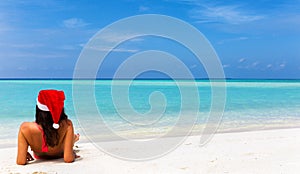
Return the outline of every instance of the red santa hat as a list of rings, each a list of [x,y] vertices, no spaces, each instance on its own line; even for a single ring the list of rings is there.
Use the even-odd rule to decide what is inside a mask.
[[[37,100],[37,105],[40,110],[45,111],[50,111],[54,124],[53,122],[53,127],[56,129],[60,128],[59,127],[58,121],[59,123],[61,113],[63,109],[64,105],[65,96],[63,91],[53,90],[41,90],[39,93]]]

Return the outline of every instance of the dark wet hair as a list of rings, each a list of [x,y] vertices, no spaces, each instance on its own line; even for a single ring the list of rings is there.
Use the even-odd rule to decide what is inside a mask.
[[[59,138],[58,129],[54,129],[53,127],[53,123],[54,123],[50,112],[48,111],[44,111],[40,110],[36,105],[36,111],[35,118],[36,118],[35,122],[40,125],[42,126],[44,133],[47,145],[51,147],[57,146],[59,142]],[[60,119],[58,124],[63,120],[69,119],[68,118],[63,109],[61,113]]]

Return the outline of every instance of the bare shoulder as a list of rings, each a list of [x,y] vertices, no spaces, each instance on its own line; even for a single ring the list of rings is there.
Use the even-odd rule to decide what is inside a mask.
[[[73,126],[73,124],[71,120],[70,119],[66,119],[68,120],[65,120],[65,124],[69,127],[69,126]]]
[[[72,121],[69,119],[67,119],[68,126],[69,125],[73,125]]]
[[[39,131],[38,130],[38,126],[37,128],[36,123],[32,122],[23,122],[20,126],[20,131],[25,132]]]
[[[66,127],[66,129],[72,129],[73,128],[73,124],[71,120],[68,119],[63,122],[64,127]]]

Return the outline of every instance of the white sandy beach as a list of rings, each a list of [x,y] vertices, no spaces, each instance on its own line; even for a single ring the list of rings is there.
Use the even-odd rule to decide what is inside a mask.
[[[8,148],[0,150],[1,157],[0,158],[1,162],[0,173],[46,173],[50,174],[57,173],[61,174],[76,173],[170,173],[201,173],[218,173],[216,174],[225,173],[254,173],[291,174],[300,172],[300,128],[283,129],[230,133],[216,134],[210,142],[203,147],[199,147],[199,136],[189,136],[184,143],[175,150],[168,154],[160,158],[154,160],[139,162],[128,161],[117,159],[97,149],[90,143],[77,143],[79,152],[78,153],[81,157],[71,164],[64,163],[62,159],[47,161],[37,160],[24,166],[19,166],[15,164],[16,152],[17,148]]]

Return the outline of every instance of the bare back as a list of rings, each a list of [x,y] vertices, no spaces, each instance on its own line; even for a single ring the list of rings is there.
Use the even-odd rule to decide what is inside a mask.
[[[73,151],[74,139],[74,135],[73,126],[71,120],[65,120],[61,121],[60,126],[58,130],[59,140],[58,145],[53,147],[48,146],[48,152],[42,152],[43,141],[43,132],[41,126],[34,122],[24,122],[20,127],[18,138],[18,152],[17,163],[20,164],[25,164],[26,162],[26,157],[27,151],[29,146],[34,153],[42,155],[53,156],[61,156],[63,153],[64,160],[67,162],[72,162],[74,159]]]

